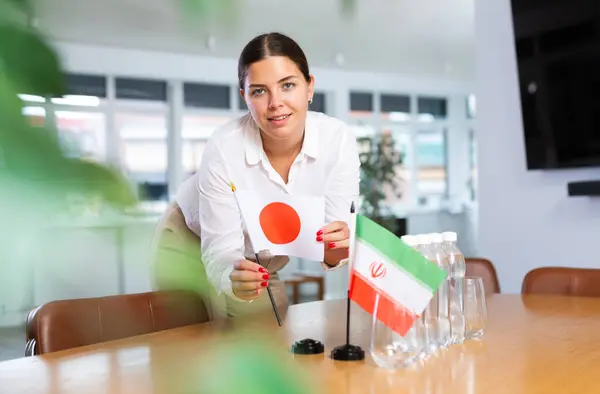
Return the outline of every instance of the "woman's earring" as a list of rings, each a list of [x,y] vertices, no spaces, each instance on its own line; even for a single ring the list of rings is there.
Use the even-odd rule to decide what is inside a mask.
[[[311,97],[308,102],[310,104],[312,104],[313,100]]]

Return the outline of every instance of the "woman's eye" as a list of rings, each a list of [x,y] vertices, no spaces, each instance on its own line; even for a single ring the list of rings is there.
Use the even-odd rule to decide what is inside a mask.
[[[290,89],[295,86],[294,85],[294,84],[289,82],[287,83],[286,83],[282,86],[284,86],[284,89]]]
[[[252,96],[256,96],[264,93],[264,89],[257,89],[252,92]]]

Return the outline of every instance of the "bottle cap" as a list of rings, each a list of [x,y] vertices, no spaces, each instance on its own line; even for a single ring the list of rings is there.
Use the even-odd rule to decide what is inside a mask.
[[[417,245],[417,241],[415,236],[411,235],[405,235],[401,237],[401,240],[407,245],[413,247]]]
[[[431,243],[430,236],[429,238],[429,234],[420,234],[416,236],[417,239],[417,243],[420,245],[427,245]]]
[[[456,242],[457,240],[457,233],[455,232],[445,232],[441,234],[443,238],[444,241],[449,242]]]
[[[431,241],[431,243],[439,243],[443,242],[443,239],[442,234],[438,233],[431,233],[433,234],[429,234],[429,238]]]

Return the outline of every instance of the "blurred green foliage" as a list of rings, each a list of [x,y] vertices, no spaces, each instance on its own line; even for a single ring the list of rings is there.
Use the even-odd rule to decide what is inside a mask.
[[[120,171],[105,165],[65,156],[59,142],[55,130],[31,125],[23,113],[23,103],[17,94],[30,94],[50,98],[64,96],[66,89],[61,60],[47,38],[29,25],[31,4],[28,0],[0,0],[0,224],[0,297],[11,297],[12,275],[28,263],[22,252],[39,246],[39,228],[50,214],[63,209],[68,212],[69,194],[98,196],[113,207],[124,208],[137,203],[132,188]],[[282,357],[291,359],[291,355],[279,347],[270,349],[269,341],[259,342],[246,336],[240,336],[238,342],[224,343],[210,369],[198,370],[198,376],[202,372],[204,377],[195,388],[192,384],[185,392],[196,393],[257,393],[298,394],[308,392],[299,372],[291,363],[282,363]],[[219,14],[234,18],[236,0],[182,0],[182,13],[188,17],[201,15],[217,4]],[[173,279],[168,275],[196,278],[184,267],[179,267],[179,271],[166,272],[166,281]],[[184,286],[195,287],[189,280]]]
[[[212,358],[211,363],[214,369],[205,369],[200,375],[199,393],[204,394],[238,393],[251,394],[309,394],[307,376],[299,370],[300,366],[292,364],[290,355],[274,345],[279,343],[268,340],[266,335],[248,332],[246,337],[233,338],[219,346],[218,351]],[[219,379],[215,378],[215,373],[221,375]]]
[[[28,190],[61,199],[66,204],[66,197],[71,193],[77,193],[101,196],[108,203],[119,208],[129,206],[135,203],[135,197],[129,184],[119,171],[100,164],[65,157],[61,148],[55,131],[31,125],[22,113],[23,104],[17,94],[30,94],[48,98],[63,96],[66,91],[64,76],[60,59],[45,37],[27,24],[31,4],[26,0],[0,0],[0,182],[6,182],[11,177],[11,183],[28,184]],[[13,195],[13,203],[19,202],[18,196]],[[26,14],[20,18],[16,16]]]
[[[340,2],[341,9],[342,15],[346,16],[347,17],[351,17],[355,14],[356,10],[356,0],[339,0]]]
[[[203,36],[209,33],[217,33],[223,37],[230,36],[234,36],[237,31],[236,27],[239,22],[240,13],[239,11],[242,0],[178,0],[182,8],[182,15],[185,29],[194,37],[198,35]]]

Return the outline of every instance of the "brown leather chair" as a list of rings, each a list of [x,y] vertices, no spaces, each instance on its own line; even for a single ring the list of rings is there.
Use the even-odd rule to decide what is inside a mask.
[[[199,295],[192,291],[160,291],[153,292],[92,298],[54,301],[41,305],[29,312],[26,324],[26,356],[36,355],[140,335],[173,328],[205,322],[209,320],[206,308]]]
[[[523,281],[522,290],[522,294],[548,294],[578,296],[593,297],[600,297],[600,269],[569,268],[567,267],[543,267],[534,269],[527,273]]]
[[[466,266],[466,276],[477,276],[482,278],[486,295],[494,293],[500,293],[500,287],[499,282],[495,268],[491,261],[483,258],[465,258]]]

